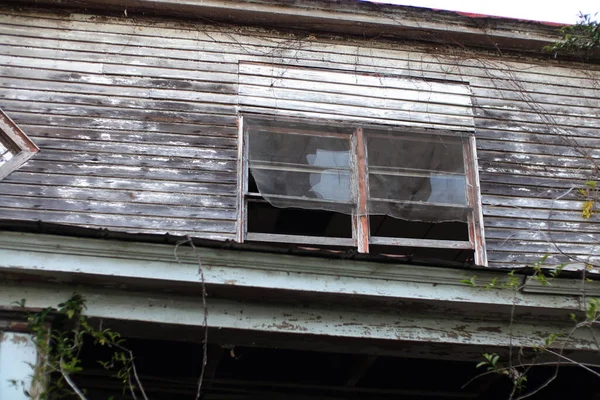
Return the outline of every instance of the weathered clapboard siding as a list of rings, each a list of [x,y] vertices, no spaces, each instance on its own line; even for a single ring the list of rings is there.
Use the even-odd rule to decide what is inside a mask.
[[[203,237],[226,239],[234,238],[236,221],[236,98],[237,65],[180,60],[173,63],[149,49],[144,49],[140,56],[109,55],[96,47],[95,33],[91,33],[80,50],[56,50],[35,42],[45,35],[57,46],[56,38],[67,31],[58,26],[30,35],[32,26],[3,25],[3,45],[0,58],[0,104],[44,149],[44,155],[4,180],[0,189],[0,214],[7,219],[24,219],[98,227],[135,232],[190,233]],[[27,19],[34,27],[40,20]]]
[[[600,160],[600,68],[546,61],[506,59],[454,49],[434,50],[427,47],[287,34],[253,28],[226,27],[144,19],[102,18],[81,14],[64,15],[41,11],[6,11],[0,18],[0,104],[41,147],[42,153],[0,183],[0,217],[76,224],[137,232],[189,232],[199,236],[226,239],[235,236],[238,94],[267,99],[274,93],[270,86],[274,77],[248,73],[250,85],[238,89],[239,61],[296,66],[297,77],[277,83],[277,101],[261,103],[261,111],[295,110],[296,115],[309,116],[311,107],[293,99],[300,93],[306,103],[321,104],[324,117],[339,118],[340,112],[329,106],[336,101],[346,101],[345,116],[360,120],[353,112],[364,106],[377,108],[394,122],[402,111],[418,107],[421,91],[398,88],[391,98],[364,90],[352,98],[358,82],[326,82],[311,68],[406,77],[467,83],[472,95],[488,251],[490,265],[512,267],[534,262],[546,253],[565,253],[597,261],[599,252],[593,246],[600,233],[596,217],[583,221],[580,215],[581,201],[576,189],[590,176],[590,156]],[[441,127],[457,97],[452,93],[439,93],[429,104],[441,120],[430,120]]]
[[[164,44],[171,43],[174,48],[192,48],[196,51],[200,42],[204,39],[202,59],[204,60],[211,50],[219,54],[225,54],[229,51],[236,52],[222,47],[221,43],[233,45],[239,50],[242,45],[245,55],[267,56],[273,58],[274,54],[264,48],[277,52],[294,54],[293,59],[304,60],[334,61],[333,56],[341,66],[345,63],[354,67],[361,62],[357,58],[370,57],[367,66],[374,66],[378,55],[369,48],[360,49],[355,46],[332,45],[318,49],[311,43],[302,43],[303,38],[270,38],[263,40],[255,34],[251,37],[246,37],[241,40],[226,32],[212,31],[210,27],[202,31],[195,29],[180,29],[174,28],[164,29],[160,43],[156,41],[151,28],[149,32],[133,32],[130,23],[116,20],[104,21],[101,27],[84,16],[74,15],[71,20],[79,18],[88,19],[87,22],[63,22],[62,26],[73,31],[62,35],[64,39],[80,40],[85,43],[85,32],[94,32],[94,42],[102,41],[97,32],[114,33],[111,37],[113,43],[120,45],[119,53],[125,52],[128,45],[139,55],[139,46],[146,46],[169,50]],[[410,61],[416,64],[408,72],[425,74],[428,61],[443,66],[445,75],[455,75],[462,76],[466,72],[473,77],[482,76],[487,79],[493,78],[500,81],[510,78],[509,84],[514,88],[514,77],[518,78],[520,87],[526,82],[543,83],[559,86],[568,85],[570,78],[560,68],[533,66],[507,62],[492,61],[474,57],[461,60],[460,66],[450,58],[446,61],[434,55],[426,55],[418,52],[407,55]],[[393,65],[394,54],[385,53],[387,65],[381,65],[401,71],[404,65]],[[580,87],[587,88],[593,80],[583,74],[576,78]],[[177,37],[194,39],[183,43],[172,42]],[[329,58],[324,58],[323,49],[333,48]],[[560,76],[563,80],[559,82],[553,79],[552,76]],[[511,77],[502,70],[510,70]],[[136,23],[141,27],[145,22],[141,21]],[[148,42],[139,42],[145,37]],[[296,39],[296,45],[289,43]],[[524,79],[521,75],[525,75],[530,79]],[[13,17],[12,23],[19,19]],[[51,21],[46,24],[57,25]],[[197,58],[188,56],[183,59]],[[471,66],[472,71],[465,71]],[[549,74],[555,70],[555,75]],[[37,19],[41,23],[44,19]],[[501,71],[495,74],[496,69]],[[54,38],[50,32],[49,37]]]

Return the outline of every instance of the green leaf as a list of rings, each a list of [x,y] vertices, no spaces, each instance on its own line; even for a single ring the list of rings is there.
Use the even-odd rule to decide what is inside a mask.
[[[460,280],[461,283],[466,284],[470,286],[476,287],[476,283],[475,281],[477,277],[476,275],[475,275],[470,278],[471,279],[466,279]]]
[[[575,314],[573,313],[570,314],[570,318],[573,322],[577,322],[577,319]]]
[[[498,355],[494,355],[496,356],[492,357],[492,361],[491,362],[493,366],[496,366],[497,360],[498,362],[499,357]]]

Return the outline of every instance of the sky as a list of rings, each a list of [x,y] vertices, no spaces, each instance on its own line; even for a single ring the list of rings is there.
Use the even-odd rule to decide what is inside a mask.
[[[397,4],[455,11],[459,11],[506,17],[550,22],[567,23],[571,24],[576,22],[580,11],[591,14],[600,13],[600,0],[371,0],[369,1],[380,3]]]

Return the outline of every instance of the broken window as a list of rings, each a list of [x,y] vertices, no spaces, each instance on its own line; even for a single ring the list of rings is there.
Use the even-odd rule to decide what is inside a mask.
[[[294,119],[245,116],[243,120],[245,171],[243,197],[243,215],[248,220],[243,235],[246,240],[348,247],[355,247],[359,252],[404,255],[431,255],[434,248],[443,260],[485,263],[482,246],[476,244],[482,242],[477,188],[471,135],[454,132],[421,131],[397,127],[392,128],[346,123],[323,123]]]
[[[0,110],[0,179],[2,179],[19,167],[40,150],[4,112]]]

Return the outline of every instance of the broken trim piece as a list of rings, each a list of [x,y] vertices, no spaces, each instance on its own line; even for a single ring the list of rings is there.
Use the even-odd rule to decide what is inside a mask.
[[[0,180],[4,178],[17,169],[40,150],[35,144],[1,109],[0,112],[0,144],[3,144],[13,157],[0,165]]]

